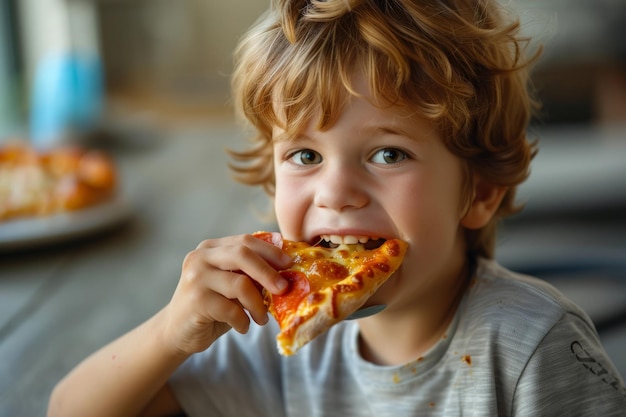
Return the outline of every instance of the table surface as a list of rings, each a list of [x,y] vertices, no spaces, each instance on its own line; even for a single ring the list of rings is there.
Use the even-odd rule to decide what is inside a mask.
[[[132,206],[131,218],[114,229],[83,239],[31,250],[0,254],[0,402],[0,417],[44,417],[49,394],[55,383],[84,357],[146,319],[167,303],[178,281],[183,256],[206,238],[273,228],[273,223],[264,220],[270,212],[269,202],[260,190],[236,184],[230,177],[224,148],[240,149],[244,143],[244,134],[232,121],[227,120],[207,126],[190,127],[172,132],[154,132],[143,136],[112,137],[99,143],[115,157],[121,172],[122,194]]]
[[[0,417],[29,417],[44,416],[49,394],[55,383],[85,356],[147,318],[165,305],[177,284],[183,257],[205,238],[272,228],[274,224],[263,221],[263,215],[269,212],[269,203],[260,191],[237,185],[231,180],[224,149],[242,147],[243,135],[233,122],[213,124],[210,129],[202,128],[159,134],[146,140],[120,139],[115,143],[105,144],[118,162],[123,186],[122,194],[132,207],[131,218],[111,230],[73,242],[68,242],[34,250],[0,254],[0,397]]]

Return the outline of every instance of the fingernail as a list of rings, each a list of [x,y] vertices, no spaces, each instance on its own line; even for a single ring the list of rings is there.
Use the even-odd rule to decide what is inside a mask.
[[[282,292],[287,288],[289,284],[287,280],[280,278],[282,279],[277,280],[276,282],[276,286],[279,291]]]

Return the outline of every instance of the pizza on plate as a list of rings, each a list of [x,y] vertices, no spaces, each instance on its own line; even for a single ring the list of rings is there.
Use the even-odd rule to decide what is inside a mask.
[[[117,181],[116,168],[110,157],[102,151],[88,150],[78,146],[62,146],[47,150],[39,150],[23,142],[11,142],[0,146],[0,221],[26,217],[38,217],[81,209],[101,203],[114,197]]]
[[[381,285],[386,282],[402,263],[408,244],[398,239],[385,240],[353,237],[350,243],[315,245],[285,240],[278,233],[256,232],[254,236],[280,248],[294,259],[292,267],[278,272],[290,283],[288,288],[282,295],[275,295],[263,290],[264,299],[269,311],[279,324],[280,331],[276,338],[279,353],[285,356],[290,355],[337,323],[345,319],[365,304]]]

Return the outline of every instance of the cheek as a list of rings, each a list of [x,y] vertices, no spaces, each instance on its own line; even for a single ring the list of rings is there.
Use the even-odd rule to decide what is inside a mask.
[[[277,175],[274,203],[274,209],[277,222],[281,232],[290,240],[301,240],[300,232],[302,221],[306,211],[306,203],[303,192],[303,188],[292,181],[282,180]]]
[[[398,211],[394,218],[399,219],[404,219],[405,225],[398,225],[400,230],[404,229],[413,235],[412,237],[420,244],[432,249],[448,245],[450,237],[454,239],[457,235],[460,222],[461,188],[460,175],[437,175],[421,179],[406,186],[407,193],[399,193],[395,205]]]

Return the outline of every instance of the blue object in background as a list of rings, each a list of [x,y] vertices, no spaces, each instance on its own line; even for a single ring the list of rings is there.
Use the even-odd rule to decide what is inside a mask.
[[[102,112],[103,90],[103,75],[100,61],[97,56],[91,56],[68,53],[54,54],[42,58],[36,70],[32,89],[30,122],[31,140],[37,146],[46,147],[66,140],[71,134],[85,132],[91,129],[98,123]]]

